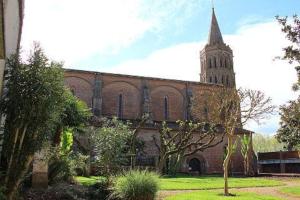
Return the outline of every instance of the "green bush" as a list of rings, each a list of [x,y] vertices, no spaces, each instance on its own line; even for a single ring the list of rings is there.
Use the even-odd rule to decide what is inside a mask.
[[[129,171],[124,175],[116,178],[113,194],[112,197],[117,198],[124,200],[153,200],[159,188],[159,181],[158,177],[159,176],[154,173],[146,171]]]
[[[90,199],[97,200],[95,199],[103,200],[107,199],[111,193],[111,183],[108,179],[104,178],[106,179],[100,179],[100,181],[90,186],[89,187],[89,199]]]
[[[5,200],[6,199],[4,193],[4,187],[0,186],[0,200]]]

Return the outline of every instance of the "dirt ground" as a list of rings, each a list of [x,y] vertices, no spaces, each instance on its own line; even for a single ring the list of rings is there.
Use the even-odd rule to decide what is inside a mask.
[[[280,189],[286,187],[296,186],[300,186],[300,179],[298,178],[285,178],[279,177],[281,178],[273,178],[271,179],[279,180],[285,184],[284,186],[264,187],[253,187],[249,188],[231,189],[234,191],[253,192],[259,194],[274,196],[279,197],[286,200],[300,200],[300,197],[298,197],[290,195],[285,194],[280,192]],[[195,191],[199,191],[197,190],[174,190],[170,191],[165,190],[161,191],[160,191],[158,195],[157,200],[162,200],[169,196],[175,195],[181,193],[186,193]]]

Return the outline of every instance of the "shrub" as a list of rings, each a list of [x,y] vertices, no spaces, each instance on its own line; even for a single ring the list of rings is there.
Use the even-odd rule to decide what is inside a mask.
[[[124,175],[116,178],[113,194],[112,196],[115,197],[119,198],[123,200],[153,200],[159,188],[159,182],[158,175],[152,172],[144,171],[129,171]]]
[[[0,200],[5,200],[6,199],[4,193],[4,187],[0,186]]]
[[[108,178],[107,180],[106,178],[104,179],[102,179],[98,182],[90,186],[89,187],[89,199],[98,199],[103,200],[108,198],[111,193],[111,183]]]

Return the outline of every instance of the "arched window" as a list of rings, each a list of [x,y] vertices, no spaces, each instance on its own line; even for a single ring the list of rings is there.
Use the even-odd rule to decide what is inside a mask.
[[[214,57],[214,67],[217,68],[217,59],[218,58]]]
[[[220,59],[220,67],[222,68],[223,67],[224,59],[222,56]]]
[[[210,75],[209,79],[210,83],[214,82],[212,81],[212,77]]]
[[[168,98],[166,95],[164,98],[164,119],[167,120],[168,120],[169,116],[168,103]]]
[[[224,84],[224,77],[223,74],[221,80],[222,84]]]
[[[123,95],[121,94],[119,94],[118,99],[118,118],[122,119],[123,117]]]
[[[216,75],[215,78],[215,83],[218,83],[218,80]]]
[[[212,62],[212,58],[209,58],[209,68],[212,68],[213,63]]]
[[[226,85],[229,86],[229,76],[227,74],[226,81]]]

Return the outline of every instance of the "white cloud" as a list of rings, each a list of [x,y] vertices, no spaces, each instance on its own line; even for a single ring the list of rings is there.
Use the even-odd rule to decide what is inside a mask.
[[[224,36],[224,40],[230,45],[234,53],[234,57],[237,86],[251,89],[260,90],[264,92],[273,99],[273,103],[278,106],[296,97],[295,93],[291,91],[291,86],[296,80],[296,73],[293,67],[285,61],[273,60],[277,56],[282,55],[282,48],[288,44],[276,22],[266,22],[264,23],[252,24],[248,26],[243,26],[234,34]],[[204,45],[206,41],[196,43],[188,43],[176,45],[165,49],[161,49],[154,52],[144,59],[134,60],[128,61],[121,64],[110,69],[109,72],[130,74],[148,76],[177,79],[198,81],[200,70],[199,51]],[[257,132],[261,132],[270,133],[277,128],[279,119],[278,114],[270,118],[265,124],[261,125],[251,123],[246,127]],[[100,68],[95,70],[101,70]]]
[[[84,1],[74,0],[31,0],[26,1],[22,45],[26,52],[31,46],[33,41],[39,41],[49,57],[56,60],[61,60],[65,61],[67,66],[71,65],[91,55],[110,54],[117,53],[120,49],[128,46],[142,37],[148,31],[159,31],[164,28],[162,23],[168,23],[172,20],[172,16],[181,16],[178,18],[185,19],[198,9],[202,0],[175,0],[171,2],[168,0],[154,1],[132,0],[88,0]]]

